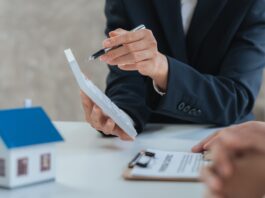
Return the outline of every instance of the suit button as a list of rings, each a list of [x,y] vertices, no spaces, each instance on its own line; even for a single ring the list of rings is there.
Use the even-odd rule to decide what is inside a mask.
[[[187,111],[188,113],[191,108],[191,106],[187,105],[183,110],[183,112],[187,113]]]
[[[199,116],[203,113],[202,112],[199,108],[196,113],[197,116]]]
[[[195,108],[191,109],[188,113],[189,115],[196,116],[196,114],[197,110]]]
[[[178,110],[181,111],[185,108],[185,104],[186,103],[182,102],[178,105]]]

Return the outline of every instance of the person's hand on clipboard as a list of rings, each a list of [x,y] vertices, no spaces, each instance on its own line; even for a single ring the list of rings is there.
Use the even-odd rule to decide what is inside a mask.
[[[129,141],[133,139],[125,133],[112,119],[105,115],[102,111],[86,94],[81,91],[80,94],[84,111],[85,113],[85,118],[87,122],[91,124],[91,126],[97,130],[102,132],[106,135],[112,135],[117,136],[121,139],[127,141]]]

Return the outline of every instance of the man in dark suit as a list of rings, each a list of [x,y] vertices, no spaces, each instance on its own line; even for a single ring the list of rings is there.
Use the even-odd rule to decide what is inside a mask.
[[[106,34],[110,37],[103,42],[104,47],[122,46],[103,55],[100,59],[109,64],[110,71],[107,80],[106,94],[122,109],[130,116],[138,132],[142,131],[146,123],[151,122],[215,124],[223,126],[254,119],[251,112],[261,85],[263,67],[265,63],[265,0],[162,0],[106,0],[105,12],[107,20]],[[123,139],[130,138],[88,98],[82,94],[82,100],[87,120],[92,126],[106,134],[116,135]],[[148,29],[135,32],[126,32],[140,24],[144,24]]]

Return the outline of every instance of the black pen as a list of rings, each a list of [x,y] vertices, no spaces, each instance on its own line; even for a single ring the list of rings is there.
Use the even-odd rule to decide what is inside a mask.
[[[92,60],[94,60],[103,55],[109,51],[113,49],[115,49],[121,46],[120,44],[119,46],[117,46],[110,48],[105,48],[98,51],[89,57],[89,61]],[[140,25],[138,26],[132,30],[130,31],[133,32],[134,32],[138,30],[145,29],[145,25]]]

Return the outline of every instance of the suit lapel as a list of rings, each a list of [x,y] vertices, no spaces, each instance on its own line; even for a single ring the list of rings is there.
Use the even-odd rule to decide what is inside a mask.
[[[189,31],[187,35],[187,46],[189,59],[192,63],[195,61],[199,48],[207,34],[210,29],[226,4],[228,0],[198,0],[198,3],[190,26]]]
[[[169,0],[165,2],[160,0],[153,0],[154,4],[159,17],[159,20],[162,26],[169,46],[173,56],[179,60],[187,63],[186,46],[185,37],[183,29],[181,13],[181,9],[180,0]]]

